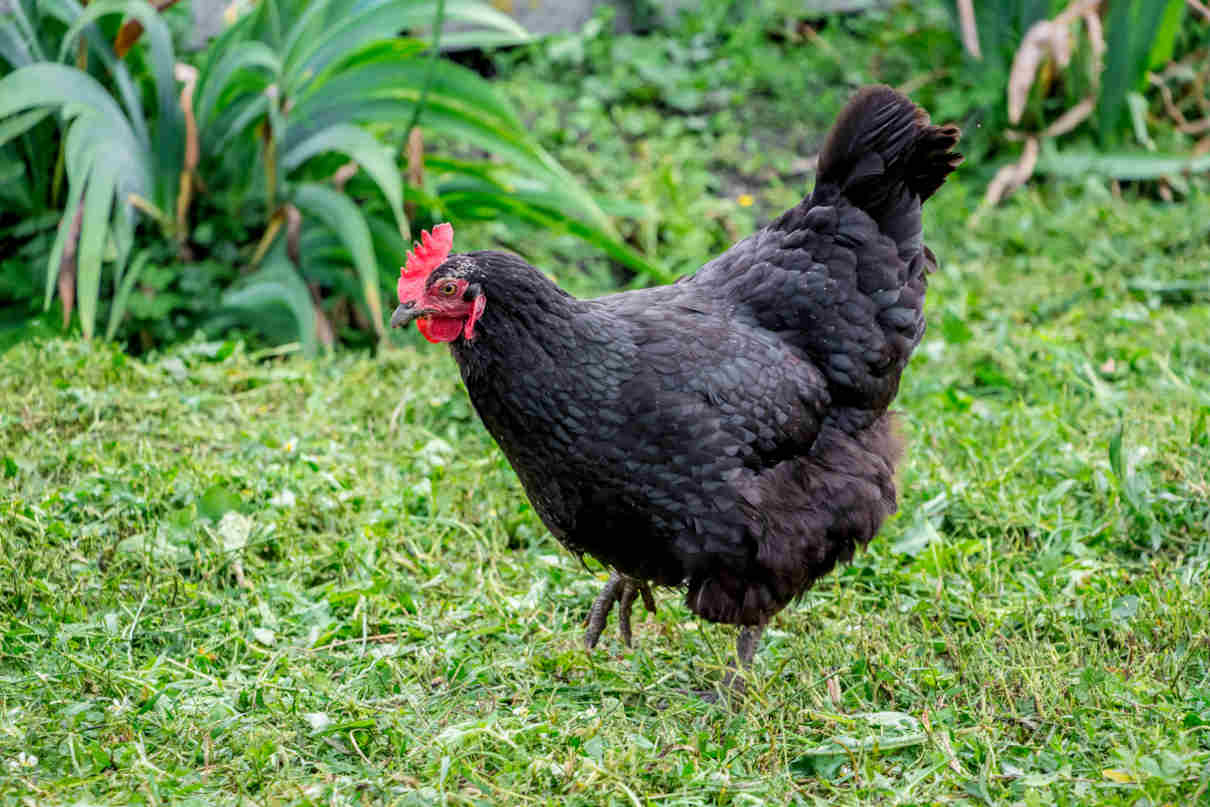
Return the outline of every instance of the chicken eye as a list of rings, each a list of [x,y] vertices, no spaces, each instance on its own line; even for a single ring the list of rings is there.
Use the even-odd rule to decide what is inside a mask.
[[[457,293],[458,288],[456,282],[449,281],[442,285],[439,291],[443,296],[451,296]]]

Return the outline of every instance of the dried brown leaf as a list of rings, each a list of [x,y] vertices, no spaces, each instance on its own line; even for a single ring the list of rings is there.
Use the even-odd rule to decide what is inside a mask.
[[[122,60],[141,36],[144,30],[142,24],[136,19],[127,19],[123,23],[114,40],[113,48],[118,58]]]
[[[1028,30],[1014,56],[1007,88],[1007,103],[1010,122],[1017,124],[1023,115],[1030,91],[1041,67],[1051,61],[1061,69],[1070,64],[1073,46],[1072,23],[1079,19],[1085,20],[1094,53],[1098,60],[1105,47],[1099,21],[1094,13],[1101,0],[1080,0],[1067,8],[1052,20],[1038,21]]]
[[[1009,120],[1014,124],[1019,123],[1024,112],[1029,94],[1041,65],[1049,58],[1053,58],[1061,67],[1070,62],[1071,50],[1071,37],[1068,29],[1051,21],[1040,21],[1032,26],[1026,34],[1014,57],[1007,87],[1007,103]]]
[[[1057,137],[1072,130],[1091,115],[1095,108],[1096,98],[1090,96],[1068,110],[1047,128],[1042,134],[1043,138]]]
[[[989,184],[983,201],[971,220],[970,226],[976,226],[985,210],[995,205],[1014,190],[1028,181],[1035,169],[1039,152],[1038,138],[1030,135],[1026,140],[1021,159],[1016,163],[1004,166],[1000,169]]]
[[[287,255],[296,268],[301,268],[301,251],[300,247],[301,215],[298,209],[292,203],[284,206],[286,222],[286,243]]]
[[[953,772],[960,775],[966,774],[956,756],[949,738],[948,732],[944,730],[939,730],[932,735],[947,758],[947,763]]]
[[[144,31],[143,25],[136,19],[126,19],[115,37],[113,46],[115,53],[119,59],[123,58],[138,40]],[[160,12],[176,4],[180,0],[164,0],[156,5],[156,10]]]
[[[334,344],[334,331],[323,310],[318,283],[307,283],[311,295],[315,320],[316,338],[326,347],[331,348]]]
[[[422,133],[419,127],[414,127],[409,133],[406,148],[407,172],[407,187],[419,188],[423,187],[424,179],[424,142]],[[414,201],[405,201],[405,215],[409,222],[415,218],[416,206]]]
[[[192,200],[195,175],[200,153],[198,128],[193,106],[193,95],[199,75],[197,68],[183,63],[177,63],[174,68],[174,77],[184,84],[180,96],[180,102],[186,126],[186,140],[183,166],[180,176],[176,215],[177,238],[182,242],[187,238],[187,215]]]
[[[961,37],[964,47],[971,56],[978,60],[982,59],[981,49],[979,44],[977,24],[972,0],[957,0]]]
[[[843,699],[841,690],[835,676],[831,676],[826,679],[826,684],[829,697],[836,709],[841,710],[843,706]]]
[[[60,262],[60,269],[57,283],[63,312],[63,328],[67,329],[74,308],[77,271],[77,250],[82,223],[82,219],[84,207],[81,199],[81,203],[77,208],[67,235]]]
[[[359,169],[359,164],[355,161],[349,161],[338,168],[334,173],[331,180],[336,190],[342,191],[349,180],[356,174]]]

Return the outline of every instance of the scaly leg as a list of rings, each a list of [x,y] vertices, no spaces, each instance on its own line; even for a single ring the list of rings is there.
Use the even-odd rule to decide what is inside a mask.
[[[744,674],[751,669],[755,653],[766,624],[742,627],[737,637],[736,650],[739,667],[733,659],[723,680],[723,687],[731,692],[733,706],[741,704],[746,691],[746,682]]]
[[[641,594],[646,611],[656,613],[656,605],[648,583],[627,577],[615,571],[592,605],[587,621],[588,625],[585,637],[585,648],[590,650],[595,647],[606,624],[608,614],[616,602],[619,606],[619,630],[625,644],[629,647],[632,639],[630,619],[633,605],[637,597]]]

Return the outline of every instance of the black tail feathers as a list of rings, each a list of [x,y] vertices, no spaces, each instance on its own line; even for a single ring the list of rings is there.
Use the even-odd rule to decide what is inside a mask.
[[[962,155],[951,150],[959,140],[960,130],[955,126],[931,126],[927,113],[898,91],[886,86],[872,86],[861,89],[841,112],[824,145],[819,158],[817,190],[838,191],[852,203],[878,220],[900,201],[904,187],[922,201],[930,197],[962,160]]]

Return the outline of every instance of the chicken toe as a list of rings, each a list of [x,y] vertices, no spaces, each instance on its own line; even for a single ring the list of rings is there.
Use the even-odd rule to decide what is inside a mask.
[[[585,646],[589,651],[595,647],[605,627],[608,615],[616,602],[619,606],[619,631],[626,646],[631,646],[632,637],[630,617],[635,600],[641,595],[645,609],[654,614],[656,610],[655,602],[648,583],[628,577],[614,572],[592,605],[587,620],[587,628],[585,636]]]

